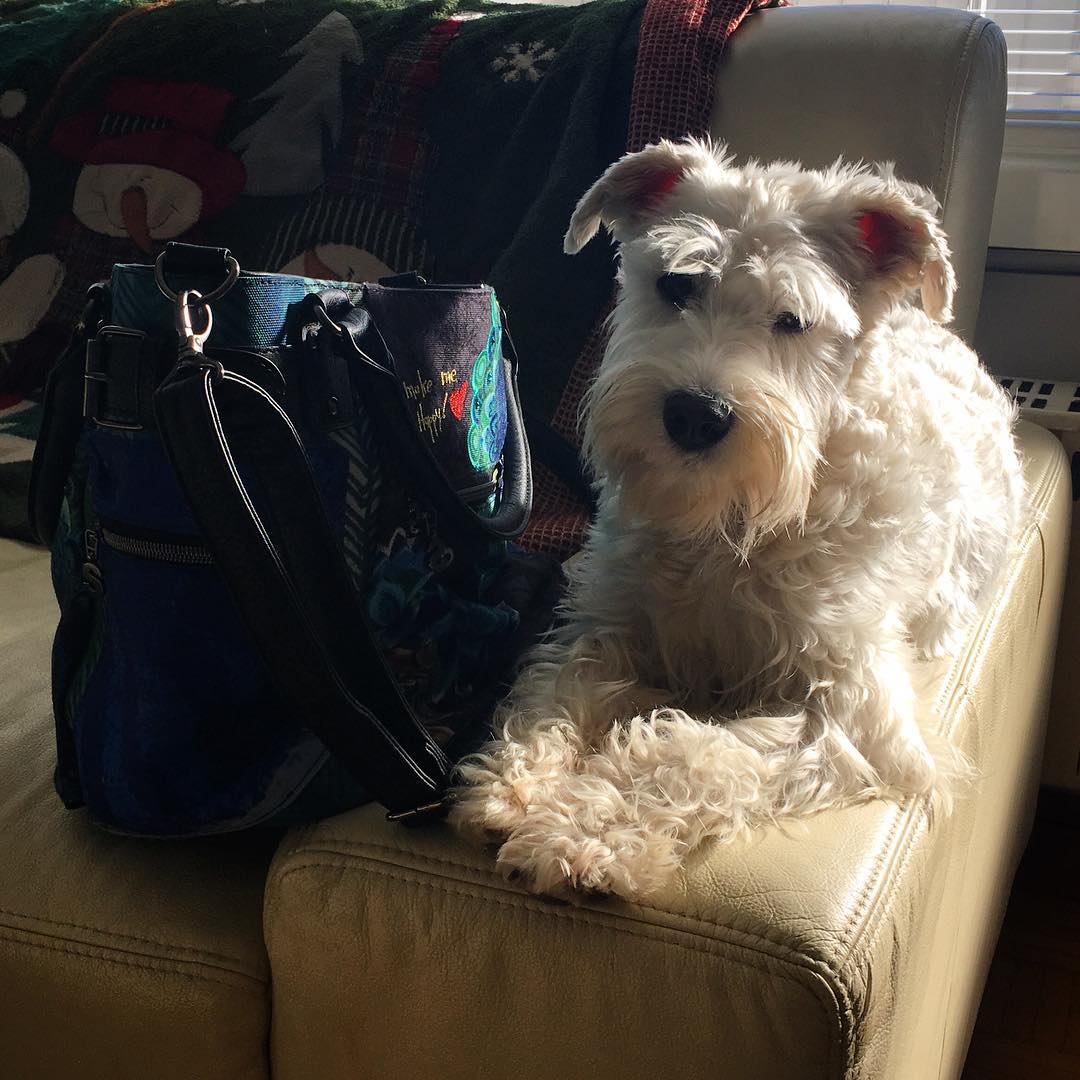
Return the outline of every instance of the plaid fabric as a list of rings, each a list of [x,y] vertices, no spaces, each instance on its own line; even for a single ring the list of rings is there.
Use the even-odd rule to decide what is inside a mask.
[[[727,40],[749,13],[764,7],[785,6],[787,0],[648,0],[643,18],[635,71],[627,148],[632,153],[659,139],[706,133],[714,99],[715,73]]]
[[[747,15],[761,7],[786,6],[788,0],[647,0],[642,20],[634,76],[626,150],[633,153],[662,138],[677,139],[689,134],[707,134],[713,102],[716,70],[726,42]],[[588,508],[549,470],[540,470],[536,478],[535,512],[524,542],[565,558],[581,547],[588,522]],[[580,447],[578,420],[582,396],[598,369],[606,341],[606,322],[614,305],[614,295],[609,305],[601,312],[572,370],[551,425],[562,436]]]
[[[434,147],[424,128],[424,113],[428,96],[439,82],[439,58],[461,27],[461,20],[445,19],[435,23],[423,37],[406,40],[390,54],[384,67],[367,89],[368,108],[357,111],[351,133],[354,150],[341,169],[328,178],[326,192],[366,197],[416,214],[420,208]]]

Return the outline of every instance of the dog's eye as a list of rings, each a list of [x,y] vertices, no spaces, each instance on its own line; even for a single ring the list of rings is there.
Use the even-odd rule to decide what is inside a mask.
[[[659,294],[666,302],[679,309],[684,310],[696,293],[696,275],[688,274],[666,273],[657,278],[656,285]]]
[[[774,321],[774,329],[786,333],[800,333],[809,330],[813,324],[803,322],[797,315],[792,312],[786,311],[778,314]]]

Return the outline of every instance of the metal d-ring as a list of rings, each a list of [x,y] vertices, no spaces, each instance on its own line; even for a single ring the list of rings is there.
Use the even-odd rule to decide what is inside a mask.
[[[229,254],[226,258],[227,274],[224,280],[212,290],[201,297],[200,303],[204,306],[218,299],[226,293],[238,279],[240,268],[238,261]],[[163,252],[157,259],[155,263],[155,281],[162,294],[175,303],[179,298],[179,294],[172,290],[166,281],[164,275],[164,261],[167,253]]]

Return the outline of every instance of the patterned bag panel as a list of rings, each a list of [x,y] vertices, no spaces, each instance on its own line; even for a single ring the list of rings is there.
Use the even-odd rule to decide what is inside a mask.
[[[493,471],[501,456],[508,426],[501,312],[493,289],[485,285],[453,287],[364,285],[290,275],[242,272],[223,303],[214,304],[214,328],[208,345],[259,348],[281,345],[294,323],[289,314],[307,295],[338,288],[368,308],[385,340],[418,434],[430,447],[455,489],[463,493],[478,491],[484,501],[492,494]],[[118,264],[111,275],[114,323],[166,338],[174,333],[174,309],[158,290],[151,266],[140,264]],[[180,277],[173,284],[175,288],[194,288],[207,283]]]
[[[383,287],[377,284],[364,287],[364,303],[373,316],[390,351],[397,376],[401,380],[415,426],[428,443],[454,488],[460,492],[482,491],[491,483],[493,472],[502,455],[507,428],[506,376],[503,360],[503,325],[495,291],[485,286],[449,289]]]

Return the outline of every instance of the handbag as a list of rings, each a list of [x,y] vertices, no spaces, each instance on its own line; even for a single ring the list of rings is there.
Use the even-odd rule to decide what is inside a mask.
[[[361,285],[242,271],[229,250],[171,243],[153,266],[117,264],[108,283],[93,286],[73,340],[49,376],[30,489],[31,524],[52,550],[52,576],[61,614],[53,646],[52,685],[57,747],[56,788],[67,807],[86,806],[94,821],[114,831],[147,836],[188,836],[320,818],[375,797],[394,819],[412,823],[443,812],[453,756],[479,742],[518,653],[548,624],[560,580],[555,560],[527,555],[511,543],[527,524],[531,503],[530,459],[517,394],[517,360],[495,292],[487,285],[433,285],[412,273]]]

